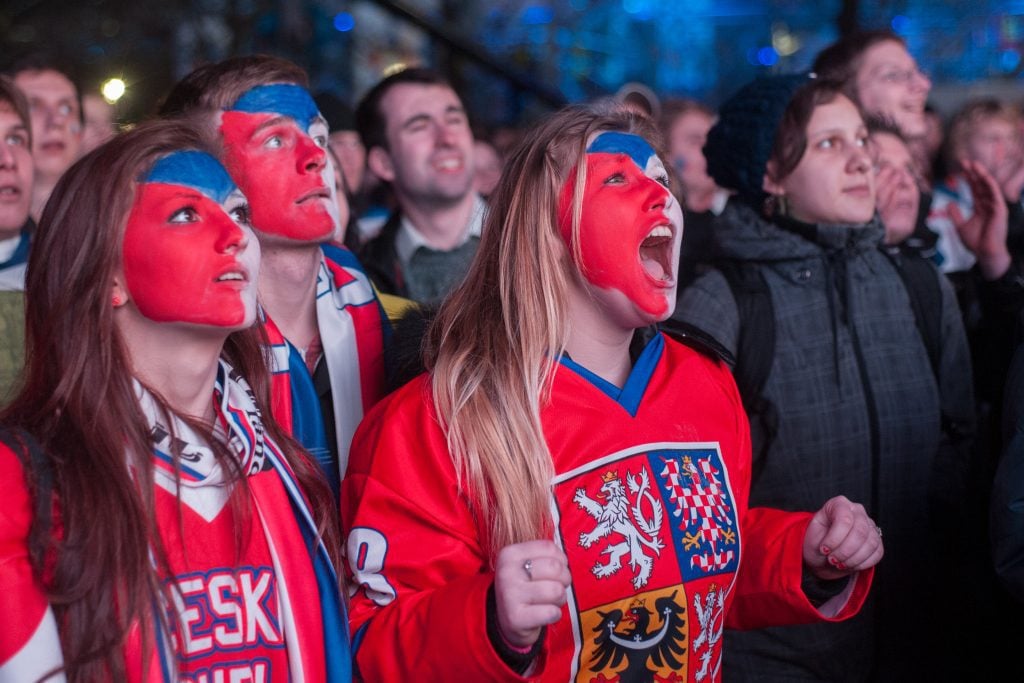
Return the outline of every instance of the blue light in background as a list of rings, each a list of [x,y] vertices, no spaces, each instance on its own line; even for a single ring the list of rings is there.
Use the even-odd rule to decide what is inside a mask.
[[[757,51],[757,59],[759,64],[766,66],[773,66],[779,62],[779,55],[773,47],[763,47]]]
[[[347,12],[340,12],[334,16],[333,25],[336,30],[340,32],[347,32],[352,30],[355,26],[355,21],[353,16]]]
[[[1017,68],[1021,61],[1021,55],[1015,50],[1011,49],[1003,52],[1000,57],[1000,65],[1004,71],[1011,72]]]
[[[909,18],[903,15],[895,15],[890,23],[892,30],[898,34],[903,35],[908,31],[910,23]]]
[[[535,5],[525,8],[522,14],[522,23],[529,25],[542,25],[551,23],[554,15],[552,9],[546,6],[538,5]]]

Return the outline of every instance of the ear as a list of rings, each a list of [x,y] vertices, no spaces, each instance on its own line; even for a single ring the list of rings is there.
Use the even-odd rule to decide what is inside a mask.
[[[395,175],[394,164],[390,155],[383,147],[375,146],[369,150],[367,158],[367,166],[374,175],[386,182],[393,182]]]
[[[123,277],[114,277],[110,290],[110,300],[113,308],[118,308],[126,304],[129,300],[129,296],[127,288],[123,284]]]
[[[767,161],[766,170],[763,179],[762,189],[769,194],[779,196],[785,195],[785,191],[780,182],[775,180],[777,166],[774,160]]]

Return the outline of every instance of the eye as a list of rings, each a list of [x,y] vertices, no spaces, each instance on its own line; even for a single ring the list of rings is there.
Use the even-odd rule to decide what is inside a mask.
[[[280,135],[272,135],[265,140],[263,144],[264,147],[270,149],[280,149],[283,145],[283,141]]]
[[[193,206],[188,206],[177,210],[171,216],[168,221],[169,223],[176,224],[180,224],[193,223],[199,221],[199,213]]]
[[[858,147],[865,148],[869,146],[869,138],[865,135],[861,135],[856,138],[856,143]]]
[[[621,173],[614,173],[606,178],[603,182],[603,184],[608,185],[620,185],[625,184],[625,176]]]
[[[72,108],[70,104],[66,103],[61,103],[57,109],[58,113],[63,116],[69,116],[72,112]]]
[[[26,135],[19,133],[11,133],[6,136],[4,140],[5,144],[18,147],[28,147],[28,139]]]
[[[655,178],[655,180],[666,188],[669,188],[670,184],[669,176],[665,175],[660,175]]]
[[[313,137],[313,139],[316,145],[323,149],[327,149],[328,141],[327,136],[323,135],[317,135]]]
[[[820,140],[816,145],[817,149],[827,150],[832,149],[838,146],[839,142],[837,138],[833,136]]]
[[[236,207],[235,207],[229,211],[229,215],[234,221],[240,225],[250,225],[250,215],[249,206],[246,204],[242,204]]]

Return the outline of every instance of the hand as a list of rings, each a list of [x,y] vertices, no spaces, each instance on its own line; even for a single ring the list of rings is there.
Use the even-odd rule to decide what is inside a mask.
[[[843,496],[837,496],[827,501],[814,516],[804,536],[803,549],[803,559],[806,566],[820,579],[836,579],[872,567],[880,561],[884,553],[881,532],[860,504],[853,503]]]
[[[1001,191],[996,181],[981,164],[961,159],[962,172],[971,190],[974,207],[972,216],[966,220],[955,202],[948,205],[949,215],[963,243],[976,257],[983,275],[988,280],[994,280],[1002,276],[1010,266],[1011,258],[1006,243],[1008,227],[1008,211]]]
[[[558,621],[562,614],[561,606],[566,602],[566,588],[572,583],[565,554],[550,540],[535,540],[507,546],[500,551],[497,558],[494,583],[498,622],[501,634],[509,644],[521,648],[530,647],[535,643],[543,627]],[[525,568],[529,561],[529,571]]]

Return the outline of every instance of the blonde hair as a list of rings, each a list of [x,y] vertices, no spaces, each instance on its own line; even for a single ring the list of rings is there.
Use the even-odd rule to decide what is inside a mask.
[[[499,550],[510,544],[551,536],[553,528],[549,510],[553,465],[541,425],[541,407],[548,399],[555,365],[564,351],[568,336],[568,291],[578,272],[559,232],[558,210],[561,190],[573,167],[577,167],[572,208],[572,244],[577,245],[586,165],[578,163],[585,158],[587,143],[595,133],[605,131],[636,132],[661,148],[651,120],[614,106],[576,105],[554,114],[531,131],[511,156],[491,200],[478,253],[464,282],[443,304],[427,335],[423,351],[438,416],[459,478],[459,486],[474,512],[485,549],[493,560]]]
[[[1004,120],[1013,127],[1015,135],[1019,138],[1019,129],[1021,114],[1017,107],[994,98],[983,98],[970,101],[957,111],[950,121],[949,125],[945,151],[948,167],[956,171],[960,171],[960,159],[965,155],[969,139],[981,124],[994,120]]]

